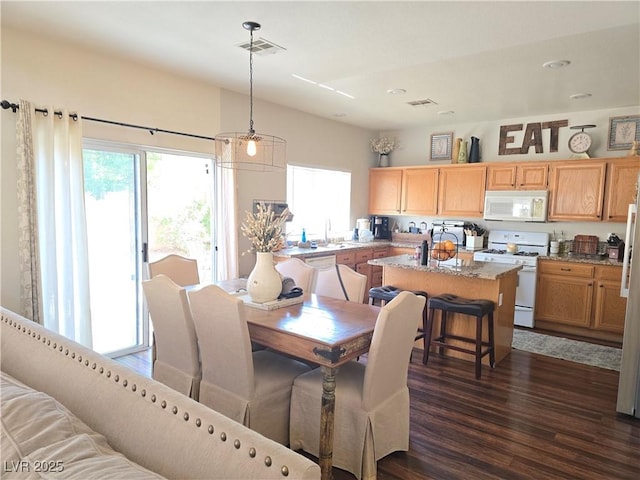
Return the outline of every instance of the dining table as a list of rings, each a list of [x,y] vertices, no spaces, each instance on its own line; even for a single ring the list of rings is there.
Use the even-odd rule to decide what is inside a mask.
[[[332,476],[333,441],[336,379],[340,366],[368,352],[370,347],[377,318],[381,307],[306,293],[300,303],[271,309],[256,308],[248,305],[244,309],[251,341],[276,351],[319,365],[323,374],[323,383],[321,403],[319,454],[318,458],[322,480],[330,480]],[[216,282],[222,288],[233,294],[242,295],[244,287],[241,279]]]

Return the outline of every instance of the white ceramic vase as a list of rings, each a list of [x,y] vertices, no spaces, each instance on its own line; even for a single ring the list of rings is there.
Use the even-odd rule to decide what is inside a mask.
[[[247,282],[247,290],[253,302],[258,303],[263,303],[277,299],[281,292],[282,288],[282,280],[274,265],[272,252],[257,252],[256,264],[249,276]]]

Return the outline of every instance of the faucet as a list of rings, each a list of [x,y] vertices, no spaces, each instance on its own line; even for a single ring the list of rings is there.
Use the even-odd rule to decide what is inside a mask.
[[[324,235],[325,245],[329,243],[329,233],[331,230],[331,222],[329,218],[327,218],[325,222],[325,226]]]

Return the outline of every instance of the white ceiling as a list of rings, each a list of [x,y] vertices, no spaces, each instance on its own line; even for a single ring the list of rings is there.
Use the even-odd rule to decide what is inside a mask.
[[[237,92],[249,93],[249,54],[237,46],[249,40],[249,32],[241,27],[247,19],[261,23],[263,28],[254,34],[287,49],[272,55],[254,55],[254,97],[370,129],[381,130],[487,121],[557,113],[640,105],[640,1],[468,2],[392,2],[366,1],[224,2],[210,1],[180,2],[14,2],[1,0],[1,25],[33,30],[42,35],[56,37],[198,78]],[[351,99],[292,77],[294,73],[352,95]],[[567,59],[572,63],[563,69],[542,68],[544,61]],[[431,99],[438,105],[411,107],[406,102]],[[578,93],[591,93],[591,97],[575,101],[568,97]],[[389,95],[387,89],[406,89],[404,95]],[[443,111],[456,112],[447,116],[438,114]]]

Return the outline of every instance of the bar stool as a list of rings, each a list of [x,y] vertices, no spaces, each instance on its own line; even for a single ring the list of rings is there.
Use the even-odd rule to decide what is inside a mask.
[[[438,346],[440,355],[444,347],[465,353],[475,355],[475,374],[477,380],[481,378],[481,361],[484,356],[489,354],[491,368],[495,367],[495,347],[493,314],[496,306],[493,301],[481,299],[469,299],[450,294],[444,294],[428,298],[428,317],[425,329],[425,351],[423,363],[427,364],[429,353],[429,346]],[[476,338],[464,337],[447,333],[447,315],[450,312],[476,317]],[[435,310],[441,310],[440,335],[432,340],[433,318]],[[465,348],[461,346],[446,343],[446,339],[451,339],[474,344],[476,349]],[[486,315],[487,320],[488,338],[487,342],[482,341],[482,323]]]
[[[382,306],[395,298],[403,290],[393,286],[387,285],[388,286],[374,287],[369,290],[369,304],[374,305],[376,300],[378,300]],[[416,341],[420,339],[425,339],[426,325],[427,327],[427,305],[426,302],[423,311],[423,324],[415,338]],[[425,297],[426,301],[429,298],[427,292],[423,291],[411,291],[413,294]],[[426,349],[427,347],[426,339],[423,347]]]

